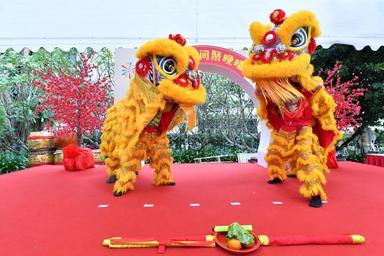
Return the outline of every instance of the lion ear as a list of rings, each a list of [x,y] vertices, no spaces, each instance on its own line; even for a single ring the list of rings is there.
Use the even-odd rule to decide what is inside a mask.
[[[272,27],[272,25],[265,25],[259,22],[252,22],[250,25],[249,29],[250,35],[252,39],[255,43],[260,43],[262,39],[266,32],[270,30]]]

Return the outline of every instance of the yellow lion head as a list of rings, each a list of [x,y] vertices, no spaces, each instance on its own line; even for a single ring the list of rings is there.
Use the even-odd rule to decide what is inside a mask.
[[[271,20],[275,26],[268,25],[264,25],[259,22],[253,22],[250,26],[250,32],[253,43],[248,59],[244,62],[243,71],[246,76],[253,79],[280,78],[285,77],[291,77],[299,74],[306,70],[310,62],[310,56],[316,47],[315,38],[319,36],[320,30],[318,23],[314,14],[308,11],[300,11],[286,18],[283,10],[275,10],[270,16]]]
[[[270,19],[273,24],[265,25],[259,22],[252,22],[249,29],[253,44],[249,56],[243,63],[242,71],[245,76],[253,80],[264,95],[277,103],[285,102],[298,97],[302,97],[301,93],[291,86],[292,81],[299,82],[301,86],[308,90],[313,90],[323,83],[320,77],[312,77],[313,67],[310,63],[311,55],[314,53],[316,46],[315,38],[320,35],[320,30],[318,22],[314,14],[308,11],[300,11],[286,18],[284,11],[277,9],[270,14]]]
[[[201,74],[198,69],[200,58],[196,49],[190,46],[185,46],[186,40],[178,34],[176,35],[170,35],[168,39],[158,39],[150,41],[141,46],[136,53],[138,60],[136,64],[136,74],[142,79],[156,87],[161,94],[179,104],[193,105],[205,103],[206,95],[205,89],[201,84]]]

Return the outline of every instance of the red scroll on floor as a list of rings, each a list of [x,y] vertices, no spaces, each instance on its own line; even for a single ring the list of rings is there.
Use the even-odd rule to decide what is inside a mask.
[[[276,236],[258,235],[259,240],[263,246],[276,246],[299,245],[324,245],[347,244],[362,244],[365,242],[365,238],[360,235],[336,235],[314,236],[293,235],[289,236]]]

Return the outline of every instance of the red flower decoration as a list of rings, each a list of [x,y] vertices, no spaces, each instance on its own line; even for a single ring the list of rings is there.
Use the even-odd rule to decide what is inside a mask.
[[[263,52],[260,56],[260,60],[265,64],[267,64],[271,62],[276,52],[276,50],[274,49],[272,50],[267,54],[269,55],[266,55],[266,52]]]
[[[169,37],[167,37],[171,40],[174,40],[175,41],[179,44],[183,46],[186,44],[186,39],[182,36],[180,34],[176,34],[176,35],[169,34]]]
[[[284,11],[280,9],[277,9],[273,11],[270,15],[270,21],[276,25],[277,25],[283,22],[285,18],[285,13]]]
[[[276,54],[276,58],[280,61],[287,60],[285,59],[292,60],[294,56],[292,52],[291,51],[287,51],[289,52],[285,52],[284,54]]]
[[[254,56],[253,54],[252,60],[252,64],[253,64],[257,63],[260,59],[260,55],[259,54],[255,54]]]
[[[311,38],[308,48],[308,52],[312,55],[315,51],[317,46],[316,44],[316,40],[313,38]]]

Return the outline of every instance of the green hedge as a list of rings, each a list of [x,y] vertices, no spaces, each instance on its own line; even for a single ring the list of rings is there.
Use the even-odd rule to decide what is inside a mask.
[[[1,152],[0,155],[0,174],[2,174],[11,172],[27,168],[29,163],[28,156],[26,152],[20,153],[20,154],[9,151],[5,151],[7,152]]]
[[[357,153],[353,150],[348,150],[347,153],[348,151],[348,155],[346,159],[346,160],[351,161],[363,163],[365,160],[365,154],[359,153]]]
[[[174,162],[181,163],[195,163],[194,158],[205,157],[209,157],[219,155],[228,155],[228,157],[221,158],[222,161],[226,161],[237,162],[237,153],[244,153],[244,150],[241,150],[234,147],[220,147],[208,145],[199,150],[191,149],[172,149],[172,153],[174,160]],[[215,159],[209,159],[211,161]]]

